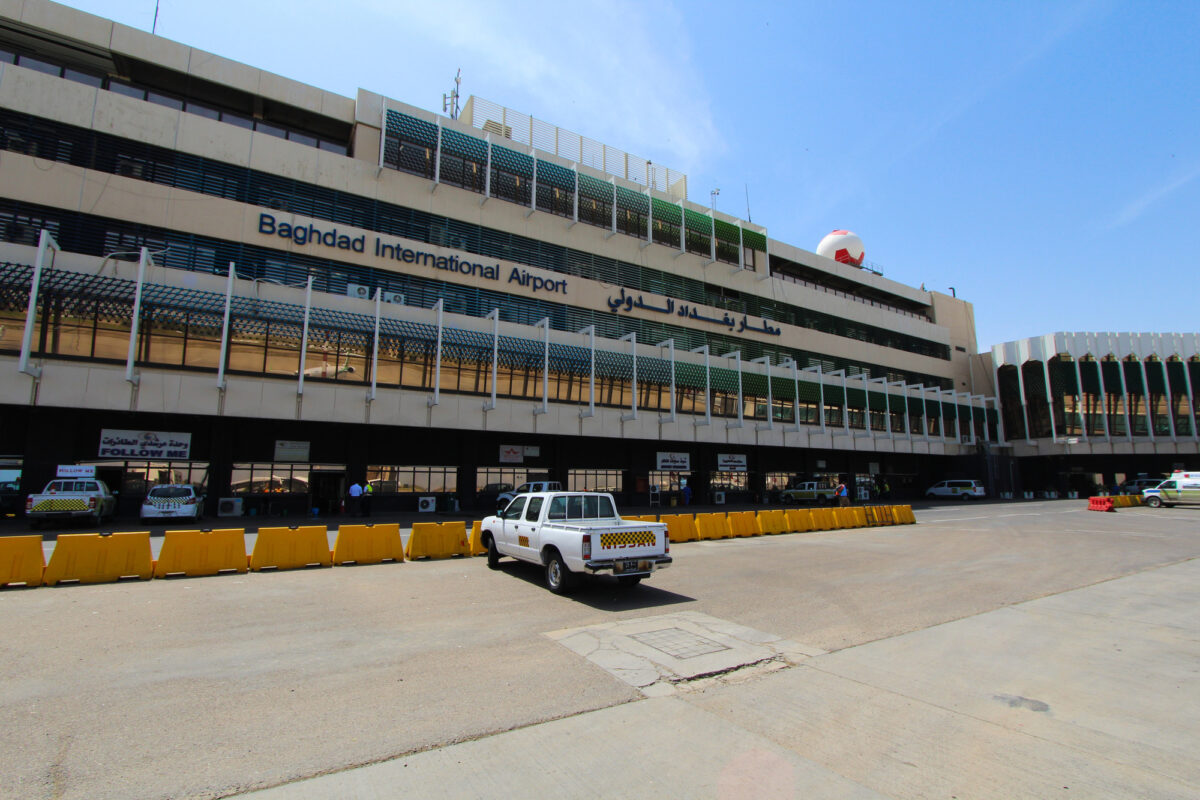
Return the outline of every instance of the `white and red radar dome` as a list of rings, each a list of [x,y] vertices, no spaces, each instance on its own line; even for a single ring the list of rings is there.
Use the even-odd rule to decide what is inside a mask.
[[[817,254],[840,262],[857,266],[861,266],[864,259],[864,248],[861,238],[856,234],[847,230],[834,230],[823,238],[816,248]]]

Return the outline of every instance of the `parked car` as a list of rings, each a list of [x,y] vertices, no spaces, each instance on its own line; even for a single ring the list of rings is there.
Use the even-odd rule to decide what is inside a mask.
[[[1140,477],[1127,480],[1118,486],[1119,494],[1137,495],[1141,496],[1145,489],[1156,488],[1164,479],[1160,477],[1151,478],[1145,477]]]
[[[141,507],[140,516],[141,521],[173,519],[197,521],[202,515],[204,496],[196,491],[195,487],[188,485],[167,484],[155,486],[150,489]]]
[[[986,491],[981,482],[974,480],[946,480],[938,483],[928,488],[925,493],[925,498],[957,498],[963,500],[978,499],[986,496]]]

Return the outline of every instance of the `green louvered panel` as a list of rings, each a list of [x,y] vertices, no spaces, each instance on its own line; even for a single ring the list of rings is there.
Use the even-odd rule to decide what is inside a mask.
[[[571,170],[538,158],[537,167],[537,176],[539,184],[552,186],[567,191],[574,191],[575,173]]]
[[[550,343],[550,359],[551,369],[560,372],[586,376],[590,374],[590,351],[586,348]]]
[[[801,381],[799,384],[799,400],[806,403],[819,404],[821,400],[821,392],[820,385],[814,382],[809,382]],[[826,394],[826,404],[830,406],[833,402],[827,387]],[[839,399],[838,402],[840,405],[840,391],[838,395]]]
[[[773,375],[771,379],[772,394],[775,399],[791,401],[795,393],[795,382],[792,378]]]
[[[942,404],[936,400],[930,399],[926,399],[923,406],[919,403],[911,407],[916,409],[916,411],[919,415],[923,410],[925,416],[930,419],[940,418],[942,415]]]
[[[1100,363],[1105,388],[1108,393],[1120,395],[1122,391],[1121,374],[1121,364],[1117,361],[1104,361]]]
[[[745,246],[761,252],[766,252],[766,244],[767,240],[765,235],[748,229],[744,229],[742,234],[743,238],[743,242]]]
[[[618,208],[644,215],[649,211],[649,201],[646,195],[621,187],[617,187],[617,204]]]
[[[1079,365],[1082,379],[1083,388],[1084,392],[1096,395],[1100,395],[1099,362],[1091,361],[1081,361]]]
[[[685,216],[687,228],[693,231],[707,235],[711,234],[713,226],[713,219],[707,215],[685,208]]]
[[[718,218],[715,222],[715,232],[718,239],[735,244],[739,243],[739,227]]]
[[[1131,394],[1144,394],[1141,366],[1137,361],[1122,361],[1124,371],[1127,391]]]
[[[504,172],[532,179],[533,161],[531,156],[495,144],[492,149],[492,164]]]
[[[1048,362],[1051,384],[1051,392],[1053,397],[1073,396],[1077,393],[1074,369],[1074,362],[1052,359]]]
[[[630,354],[608,351],[596,350],[596,369],[597,375],[622,380],[632,380],[632,358]]]
[[[388,110],[388,132],[396,133],[406,139],[431,146],[435,146],[437,141],[437,126],[424,120],[393,110]]]
[[[739,379],[737,370],[713,367],[711,370],[711,380],[713,390],[733,393],[737,393],[739,389]]]
[[[704,366],[695,364],[680,362],[676,362],[676,385],[703,389],[706,385],[706,378]]]
[[[449,128],[443,128],[442,133],[441,147],[443,152],[463,157],[481,164],[486,164],[487,158],[487,143],[483,140],[470,136]]]
[[[864,409],[866,406],[865,392],[861,389],[847,388],[846,393],[846,397],[848,404],[851,409]]]
[[[639,382],[647,382],[659,384],[665,386],[669,386],[671,382],[670,362],[663,359],[639,356],[637,362]]]
[[[883,412],[887,409],[888,400],[882,390],[878,391],[873,390],[869,392],[869,402],[871,410]]]
[[[1170,385],[1172,394],[1179,396],[1186,396],[1187,392],[1187,384],[1185,376],[1185,362],[1173,361],[1167,363]]]
[[[578,174],[580,196],[607,203],[611,203],[613,199],[613,185],[609,183],[590,176],[583,173]]]
[[[746,396],[753,396],[763,398],[767,397],[767,380],[765,375],[751,372],[747,372],[743,374],[743,394]]]
[[[681,225],[681,210],[679,206],[655,198],[653,201],[653,219],[675,225]]]
[[[1166,394],[1166,382],[1161,362],[1146,362],[1146,370],[1151,394]]]

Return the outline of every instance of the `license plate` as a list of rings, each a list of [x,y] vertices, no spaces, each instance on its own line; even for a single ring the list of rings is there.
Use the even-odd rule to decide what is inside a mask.
[[[645,571],[648,567],[644,562],[634,559],[624,560],[619,562],[619,572],[632,572]]]

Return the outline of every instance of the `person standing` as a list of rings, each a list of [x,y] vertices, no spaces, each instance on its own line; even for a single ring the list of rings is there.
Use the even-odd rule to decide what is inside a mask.
[[[839,507],[845,507],[850,505],[848,493],[848,488],[844,482],[840,482],[835,491]]]
[[[371,516],[372,510],[373,493],[374,491],[372,484],[368,481],[363,484],[362,505],[362,514],[365,518]]]
[[[347,513],[351,516],[358,516],[361,511],[361,505],[363,490],[362,486],[356,481],[349,486],[348,495]]]

